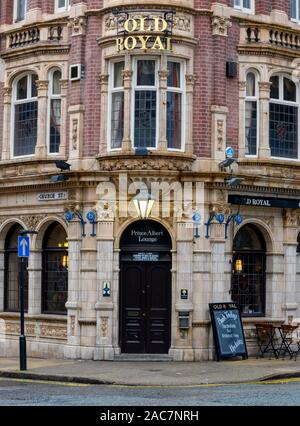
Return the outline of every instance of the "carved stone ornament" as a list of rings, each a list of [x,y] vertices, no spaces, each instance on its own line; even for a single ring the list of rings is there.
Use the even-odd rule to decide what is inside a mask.
[[[285,227],[297,227],[298,225],[298,211],[294,209],[284,209],[283,212],[283,223]]]
[[[164,158],[154,159],[148,158],[143,160],[123,158],[117,159],[101,159],[99,162],[99,166],[101,171],[107,171],[130,170],[154,170],[177,171],[190,171],[192,168],[192,161],[187,159]]]
[[[222,120],[217,120],[217,149],[218,151],[222,151],[223,150],[224,134],[224,121]]]
[[[107,337],[108,323],[108,317],[102,317],[101,320],[101,327],[102,337]]]
[[[210,213],[222,214],[225,216],[227,216],[231,214],[231,207],[229,204],[221,203],[215,203],[210,206]]]
[[[230,19],[224,17],[214,16],[212,18],[212,33],[213,35],[226,36],[228,35],[228,28],[232,26]]]
[[[25,224],[28,230],[35,230],[38,225],[46,216],[45,214],[41,215],[32,215],[28,216],[26,215],[20,216],[21,221]]]
[[[46,338],[61,339],[66,339],[67,337],[67,331],[66,327],[56,326],[42,325],[41,328],[41,336]]]
[[[75,336],[75,320],[76,320],[75,316],[71,316],[70,319],[70,334],[71,336]]]
[[[72,36],[85,35],[86,23],[87,18],[84,16],[79,16],[71,19],[70,20],[69,26],[70,26],[72,30]]]
[[[72,148],[73,150],[77,150],[78,134],[78,124],[79,120],[77,119],[73,119],[72,122]]]

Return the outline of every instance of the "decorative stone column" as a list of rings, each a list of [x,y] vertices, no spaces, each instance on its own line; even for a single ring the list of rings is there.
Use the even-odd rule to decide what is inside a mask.
[[[107,139],[107,122],[108,112],[107,108],[108,104],[108,85],[109,75],[107,74],[100,74],[99,78],[100,86],[101,111],[101,130],[100,141],[99,154],[101,155],[105,155],[105,154],[108,150],[110,142]]]
[[[113,321],[114,307],[118,305],[118,289],[113,286],[113,262],[114,254],[113,247],[114,237],[113,233],[114,221],[109,219],[98,222],[97,239],[97,301],[95,305],[96,315],[96,346],[94,354],[94,360],[111,360],[114,358],[113,339],[113,335],[117,333],[116,322]],[[106,282],[110,287],[110,297],[103,297],[103,288]]]
[[[60,144],[59,153],[62,157],[66,155],[66,149],[67,139],[66,135],[67,123],[67,96],[69,84],[69,80],[62,80],[64,79],[60,80],[61,96],[61,133],[60,138],[61,136]]]
[[[245,130],[245,106],[246,86],[246,82],[244,81],[240,81],[239,84],[239,157],[244,158],[246,154],[246,149]]]
[[[193,229],[187,226],[187,222],[177,222],[177,253],[176,257],[177,261],[176,282],[176,286],[173,286],[172,301],[173,299],[172,326],[171,334],[172,338],[171,347],[169,354],[177,361],[194,361],[194,355],[192,337],[193,288]],[[179,312],[188,313],[189,315],[189,322],[190,328],[187,330],[179,330]],[[181,290],[185,288],[188,292],[188,299],[184,300],[181,299]]]
[[[188,74],[185,76],[186,80],[186,107],[185,109],[186,113],[185,126],[186,124],[185,133],[185,152],[188,153],[193,154],[193,105],[194,93],[194,89],[196,78],[195,74]]]
[[[169,74],[168,70],[165,68],[158,72],[159,76],[159,97],[160,111],[159,124],[159,128],[158,151],[167,151],[168,146],[166,128],[167,106],[167,79]],[[161,61],[166,62],[164,57]],[[164,62],[161,67],[166,66]]]
[[[12,106],[12,88],[10,87],[5,87],[3,91],[4,92],[3,107],[4,105],[3,122],[3,133],[2,156],[2,160],[6,160],[11,159],[9,158],[13,156],[13,151],[11,154],[10,151],[10,141],[14,136],[15,135],[11,135],[11,118],[12,114],[11,110]]]
[[[4,279],[5,269],[4,256],[5,252],[2,248],[2,250],[0,250],[0,312],[3,312],[4,310]]]
[[[259,120],[259,136],[260,134],[259,143],[259,147],[258,154],[259,158],[269,158],[271,154],[269,143],[269,113],[270,91],[270,82],[259,82],[259,109],[260,113]]]
[[[47,122],[48,90],[49,82],[46,80],[37,80],[38,98],[38,111],[37,138],[37,142],[35,150],[35,154],[37,158],[45,158],[47,155],[47,133],[48,129]]]
[[[293,319],[296,315],[298,307],[297,298],[296,275],[297,238],[298,220],[297,210],[287,209],[283,211],[283,219],[284,231],[283,235],[284,239],[283,241],[284,259],[284,280],[285,282],[284,297],[282,309],[284,311],[287,322],[291,316]]]
[[[28,261],[28,284],[29,282],[28,289],[28,314],[36,315],[41,313],[42,309],[41,303],[42,299],[42,251],[31,249]]]
[[[64,357],[75,359],[81,357],[80,344],[80,330],[79,319],[81,307],[80,298],[80,281],[81,259],[82,236],[81,233],[81,223],[77,220],[69,223],[68,236],[69,247],[68,252],[69,257],[68,276],[68,300],[66,304],[66,307],[68,311],[68,337],[67,344],[64,349]]]
[[[80,160],[82,154],[82,150],[84,138],[84,115],[85,109],[84,105],[74,105],[69,107],[70,125],[70,131],[69,152],[69,156],[70,160]]]
[[[224,106],[211,105],[212,119],[212,158],[216,159],[216,160],[220,161],[224,160],[225,156],[226,142],[226,123],[228,111],[228,108]]]
[[[133,72],[129,69],[125,69],[122,73],[123,77],[124,93],[124,132],[122,144],[122,151],[126,152],[130,152],[132,150],[131,129],[131,106],[132,76]],[[126,66],[130,66],[126,62]]]

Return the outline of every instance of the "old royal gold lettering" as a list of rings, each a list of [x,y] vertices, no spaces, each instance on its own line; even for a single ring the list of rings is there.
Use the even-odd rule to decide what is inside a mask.
[[[137,20],[133,19],[134,18],[130,18],[124,22],[124,27],[127,32],[133,32],[137,30],[138,25]]]
[[[124,50],[124,42],[123,38],[117,38],[116,41],[116,46],[118,51]]]
[[[147,18],[143,17],[144,18],[140,18],[140,31],[143,32],[149,32],[151,31],[151,27],[149,25],[148,28],[145,28],[145,22]]]
[[[160,37],[158,37],[160,36],[156,37],[155,41],[152,47],[150,48],[153,50],[164,50],[164,47]]]
[[[126,50],[132,50],[136,48],[137,43],[137,39],[135,37],[131,36],[130,36],[126,38],[124,42],[124,46]],[[129,41],[131,41],[131,46],[129,45]]]
[[[138,36],[139,41],[140,39],[141,44],[141,48],[143,49],[147,49],[147,43],[151,36]]]
[[[168,26],[168,23],[163,19],[159,17],[155,17],[154,20],[154,31],[157,32],[162,32],[166,30]]]

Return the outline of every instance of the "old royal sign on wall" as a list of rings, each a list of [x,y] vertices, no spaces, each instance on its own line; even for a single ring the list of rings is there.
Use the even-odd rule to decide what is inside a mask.
[[[165,14],[164,18],[160,16],[147,17],[143,16],[139,17],[132,17],[122,18],[118,20],[118,36],[116,40],[116,46],[118,51],[122,51],[124,50],[131,51],[135,49],[149,50],[152,51],[172,51],[172,38],[173,13]],[[172,18],[168,18],[170,15]]]

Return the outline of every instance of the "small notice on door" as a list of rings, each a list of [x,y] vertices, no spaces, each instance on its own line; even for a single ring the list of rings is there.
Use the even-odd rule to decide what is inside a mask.
[[[138,252],[140,253],[135,253],[132,255],[132,259],[135,261],[143,262],[144,261],[148,262],[159,261],[159,255],[158,253],[144,252]]]

